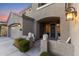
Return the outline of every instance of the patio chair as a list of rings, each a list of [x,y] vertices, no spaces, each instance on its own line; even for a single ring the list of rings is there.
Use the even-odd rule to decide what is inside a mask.
[[[30,48],[32,48],[33,47],[35,42],[35,38],[33,33],[29,32],[27,37],[30,42]]]

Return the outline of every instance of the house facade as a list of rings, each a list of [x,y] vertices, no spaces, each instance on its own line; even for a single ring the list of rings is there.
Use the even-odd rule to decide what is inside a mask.
[[[8,26],[11,26],[11,27],[8,28],[11,29],[12,26],[11,25],[11,24],[15,24],[15,22],[17,26],[17,23],[20,23],[21,26],[20,27],[22,28],[17,31],[18,27],[15,31],[15,29],[13,30],[14,29],[10,30],[8,31],[10,31],[9,34],[15,37],[15,36],[20,35],[18,36],[20,37],[24,35],[22,34],[27,35],[28,32],[32,32],[34,33],[37,40],[39,39],[39,41],[42,37],[42,35],[46,33],[46,35],[47,33],[49,37],[48,41],[49,41],[48,47],[50,52],[55,53],[59,55],[79,55],[79,49],[78,51],[79,47],[79,38],[78,34],[79,36],[79,32],[78,28],[79,30],[78,24],[79,26],[79,19],[78,21],[79,17],[79,13],[78,15],[79,11],[79,4],[74,4],[70,5],[72,6],[76,9],[77,13],[77,18],[76,22],[74,21],[66,21],[66,17],[65,12],[66,12],[65,10],[66,4],[64,3],[48,3],[50,4],[46,3],[33,3],[31,8],[31,12],[30,13],[25,10],[22,12],[21,13],[21,17],[17,16],[13,14],[15,16],[11,16],[9,17]],[[71,38],[71,42],[70,44],[65,42],[67,41],[70,36]],[[22,18],[22,14],[24,15]],[[16,32],[15,33],[15,34],[12,33]],[[26,20],[23,20],[24,19]],[[29,21],[30,20],[32,21]],[[14,28],[14,25],[13,26]],[[20,30],[22,31],[19,31]],[[17,35],[16,34],[17,32]]]
[[[45,33],[40,33],[43,29],[40,30],[40,27],[42,24],[39,24],[39,23],[43,23],[43,25],[45,25],[45,27],[50,27],[48,28],[49,30],[44,30],[43,32],[45,31],[46,32],[47,31],[48,32],[49,36],[55,35],[53,37],[58,38],[56,37],[57,34],[56,33],[57,33],[57,31],[59,32],[60,35],[59,35],[61,37],[62,40],[67,40],[67,38],[69,37],[69,25],[68,25],[68,22],[66,22],[66,17],[65,17],[65,4],[63,3],[62,4],[59,3],[59,4],[54,4],[53,2],[52,4],[45,4],[45,5],[42,5],[40,7],[38,6],[39,4],[32,4],[32,11],[34,12],[32,13],[35,20],[36,20],[35,26],[36,28],[35,28],[35,32],[38,37]],[[59,29],[56,31],[56,27],[57,25],[59,26]],[[45,24],[43,22],[48,22]],[[55,31],[55,33],[52,32]],[[54,28],[54,30],[52,28]],[[46,28],[43,28],[46,29]],[[44,20],[42,21],[42,20]],[[57,22],[55,23],[55,22]],[[50,25],[50,24],[52,24]],[[63,25],[63,24],[65,24]],[[39,27],[37,28],[37,27]],[[40,34],[41,34],[41,35]]]
[[[8,37],[15,38],[22,37],[23,36],[27,36],[28,32],[33,32],[34,31],[33,26],[34,28],[34,20],[32,18],[25,16],[21,16],[15,13],[11,12],[8,19],[7,24],[8,22],[7,26],[8,24]]]
[[[53,52],[60,53],[62,55],[74,55],[78,56],[79,54],[79,35],[78,37],[79,33],[79,19],[78,21],[79,17],[79,4],[77,3],[73,3],[72,2],[71,7],[74,7],[77,12],[75,13],[77,13],[77,17],[72,21],[66,21],[65,8],[65,3],[60,4],[56,3],[58,4],[50,4],[49,6],[49,3],[47,7],[44,5],[38,8],[38,4],[33,4],[33,9],[35,10],[33,11],[37,11],[35,15],[35,12],[33,13],[34,16],[33,16],[36,20],[37,21],[42,18],[48,17],[52,17],[50,16],[55,17],[53,16],[57,17],[55,16],[60,17],[60,34],[61,40],[65,40],[63,41],[67,40],[68,37],[71,37],[71,44],[66,44],[53,42],[52,40],[49,40],[49,47],[52,53]],[[38,31],[35,33],[39,35]],[[37,30],[39,29],[37,28],[36,28]]]
[[[32,4],[32,11],[29,16],[28,12],[27,14],[26,12],[25,15],[33,18],[34,20],[35,18],[34,29],[34,33],[36,37],[36,39],[41,39],[45,33],[48,34],[49,38],[48,41],[49,39],[49,44],[48,45],[49,49],[48,50],[53,53],[56,53],[57,56],[57,54],[60,55],[74,55],[74,48],[73,44],[64,43],[68,40],[68,39],[70,36],[70,26],[69,22],[66,21],[65,8],[65,3],[60,3],[62,4],[58,3],[48,3],[50,4],[42,3],[44,4],[40,3],[36,3]],[[60,42],[59,43],[58,39],[61,39],[59,40],[63,42]]]

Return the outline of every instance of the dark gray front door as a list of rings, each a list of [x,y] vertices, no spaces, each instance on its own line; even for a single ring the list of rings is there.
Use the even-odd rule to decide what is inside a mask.
[[[55,38],[55,24],[51,24],[51,37]]]

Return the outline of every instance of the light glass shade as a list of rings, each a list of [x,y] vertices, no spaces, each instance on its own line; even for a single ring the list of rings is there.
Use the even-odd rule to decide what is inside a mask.
[[[67,16],[67,22],[69,20],[73,20],[74,18],[74,13],[67,13],[66,18]]]
[[[76,15],[77,17],[77,12],[74,7],[68,7],[66,10],[66,19],[67,21],[74,20],[75,20]]]
[[[21,27],[20,23],[18,26],[19,27]]]

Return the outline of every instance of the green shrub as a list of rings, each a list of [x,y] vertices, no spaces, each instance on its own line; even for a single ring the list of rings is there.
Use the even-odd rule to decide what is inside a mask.
[[[43,52],[39,55],[42,56],[49,56],[51,55],[47,52]]]
[[[18,48],[21,52],[27,52],[30,48],[30,41],[29,41],[24,38],[17,38],[16,40],[15,38],[14,45],[14,46]]]

